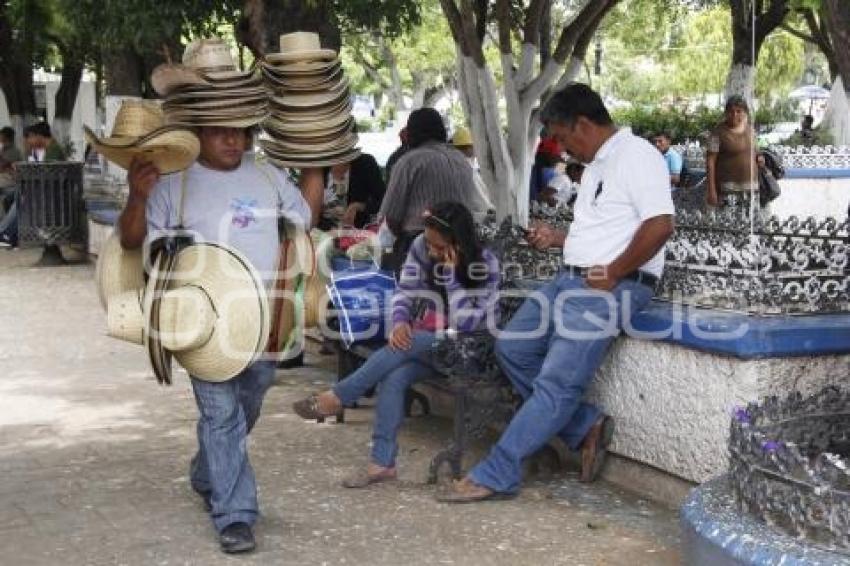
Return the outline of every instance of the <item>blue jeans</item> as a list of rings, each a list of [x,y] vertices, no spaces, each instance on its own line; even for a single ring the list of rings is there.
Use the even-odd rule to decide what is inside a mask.
[[[541,335],[532,338],[519,336],[502,336],[497,340],[496,353],[501,366],[516,389],[526,399],[488,456],[471,470],[470,477],[476,483],[502,493],[514,493],[520,488],[522,460],[537,451],[556,435],[575,450],[601,414],[598,408],[582,401],[585,392],[612,341],[622,327],[622,315],[634,313],[643,308],[652,297],[652,288],[630,280],[621,281],[605,299],[601,293],[588,290],[582,278],[563,271],[555,280],[540,289],[540,301],[526,300],[504,330],[523,334],[541,326]],[[541,305],[541,300],[548,308],[548,314]]]
[[[333,390],[344,406],[348,405],[358,400],[366,391],[377,385],[377,402],[373,427],[371,461],[381,466],[394,467],[398,448],[396,440],[397,432],[403,421],[405,396],[407,389],[415,382],[425,378],[434,371],[430,361],[430,353],[434,338],[434,332],[414,331],[411,349],[404,351],[395,351],[386,346],[372,354],[363,365],[334,386]]]
[[[254,523],[258,514],[258,506],[255,476],[247,455],[247,437],[259,417],[263,398],[275,375],[275,366],[273,361],[260,361],[254,363],[233,379],[218,383],[208,382],[192,377],[191,381],[200,415],[197,425],[198,451],[192,459],[190,470],[190,479],[192,486],[198,493],[211,496],[211,517],[218,532],[234,522]]]

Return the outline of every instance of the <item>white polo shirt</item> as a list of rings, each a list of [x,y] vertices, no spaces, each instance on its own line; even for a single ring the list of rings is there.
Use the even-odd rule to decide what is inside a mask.
[[[594,159],[584,170],[574,208],[574,219],[567,235],[564,247],[564,260],[566,264],[584,267],[610,264],[628,247],[642,222],[660,215],[674,215],[674,207],[671,196],[669,172],[663,157],[650,143],[625,129],[621,129],[599,148]],[[663,270],[664,247],[642,267],[644,271],[660,277]]]

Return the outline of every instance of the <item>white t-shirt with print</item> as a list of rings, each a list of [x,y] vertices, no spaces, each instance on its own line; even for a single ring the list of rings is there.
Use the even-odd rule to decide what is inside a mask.
[[[671,196],[669,174],[664,158],[649,142],[634,135],[627,129],[621,129],[601,146],[594,159],[584,170],[574,206],[574,220],[570,226],[563,250],[565,264],[585,267],[610,264],[628,247],[642,222],[660,215],[674,215],[674,207]],[[640,268],[644,271],[660,277],[664,265],[664,248]]]
[[[288,176],[269,164],[255,162],[253,155],[246,155],[238,168],[232,171],[221,171],[209,169],[196,162],[187,170],[162,177],[148,200],[146,211],[149,237],[154,237],[157,230],[178,228],[182,181],[185,174],[185,199],[183,203],[183,227],[195,233],[196,240],[221,243],[233,247],[248,258],[267,283],[273,279],[277,262],[279,241],[277,218],[282,215],[295,225],[309,227],[311,216],[310,208],[297,187]]]

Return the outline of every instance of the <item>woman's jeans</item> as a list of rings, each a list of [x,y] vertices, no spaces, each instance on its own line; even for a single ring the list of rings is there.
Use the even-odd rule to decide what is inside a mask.
[[[344,406],[355,402],[372,387],[378,385],[375,420],[373,428],[371,462],[384,467],[394,467],[398,448],[396,440],[397,432],[404,419],[405,396],[408,388],[414,383],[429,376],[433,371],[430,353],[435,336],[433,332],[414,331],[412,335],[412,347],[408,350],[393,350],[386,346],[372,354],[362,366],[334,386],[333,390]]]
[[[556,435],[573,449],[579,448],[584,437],[600,416],[600,410],[582,401],[586,390],[610,345],[623,326],[623,320],[642,309],[651,299],[653,291],[648,285],[624,279],[609,293],[588,289],[581,277],[570,272],[562,272],[557,278],[538,290],[537,300],[527,299],[511,319],[496,344],[496,354],[503,370],[525,400],[488,456],[471,470],[470,477],[476,483],[498,492],[512,493],[520,489],[522,460],[537,451]]]
[[[218,531],[235,522],[254,523],[258,514],[257,492],[255,478],[247,453],[247,436],[258,419],[264,395],[274,379],[275,371],[274,362],[262,360],[254,363],[233,379],[218,383],[208,382],[192,377],[191,381],[200,415],[197,425],[198,451],[191,461],[190,479],[193,489],[204,496],[210,496],[212,521]]]

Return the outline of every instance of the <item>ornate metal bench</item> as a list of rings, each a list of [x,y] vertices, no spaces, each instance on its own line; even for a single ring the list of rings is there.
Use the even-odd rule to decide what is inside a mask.
[[[453,476],[459,478],[462,472],[462,459],[469,440],[480,437],[495,423],[507,422],[520,402],[498,364],[494,353],[495,337],[488,329],[469,333],[448,333],[435,341],[433,348],[437,373],[423,382],[433,388],[450,394],[454,398],[453,435],[446,447],[432,458],[429,470],[429,483],[436,483],[441,467],[448,465]],[[495,220],[491,219],[480,226],[482,241],[499,257],[502,268],[502,288],[505,292],[500,299],[497,327],[501,329],[519,307],[528,291],[555,275],[561,263],[561,250],[537,251],[525,243],[522,230],[507,219],[497,228]],[[350,349],[338,347],[338,378],[342,379],[361,364],[373,352],[384,345],[381,341],[364,344],[356,344]],[[431,411],[427,397],[412,389],[407,401],[407,416],[411,414],[413,405],[419,402],[425,415]],[[557,223],[563,224],[563,218],[549,218]]]

